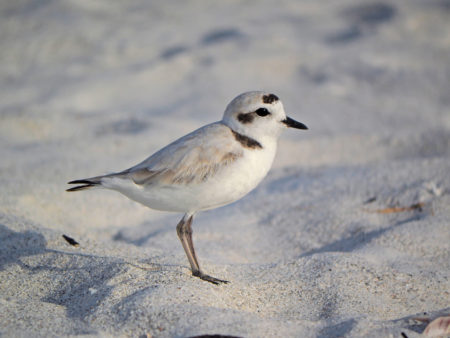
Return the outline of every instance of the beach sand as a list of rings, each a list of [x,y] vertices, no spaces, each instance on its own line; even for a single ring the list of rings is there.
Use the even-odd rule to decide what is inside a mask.
[[[357,1],[281,1],[183,2],[39,1],[25,0],[0,3],[0,335],[7,337],[82,336],[179,337],[214,334],[253,337],[418,337],[431,319],[450,314],[450,3],[444,0],[363,2]],[[251,90],[265,90],[279,95],[289,116],[308,125],[309,131],[288,130],[282,135],[274,165],[266,179],[246,197],[228,206],[197,214],[193,224],[195,248],[204,271],[232,283],[218,286],[194,278],[174,228],[182,215],[153,211],[105,189],[67,194],[67,181],[126,169],[142,160],[171,141],[203,125],[221,119],[226,104],[239,93]],[[73,238],[79,245],[71,245],[62,235]]]

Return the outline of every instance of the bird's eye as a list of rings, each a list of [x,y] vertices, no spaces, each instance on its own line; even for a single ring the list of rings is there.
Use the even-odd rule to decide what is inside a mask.
[[[255,112],[257,115],[262,117],[265,116],[269,115],[271,113],[265,108],[260,108],[255,111]]]

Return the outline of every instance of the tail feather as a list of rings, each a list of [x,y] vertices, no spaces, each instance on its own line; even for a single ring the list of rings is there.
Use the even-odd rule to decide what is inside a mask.
[[[101,182],[97,182],[91,179],[83,179],[79,180],[74,180],[67,183],[69,184],[98,184]]]
[[[71,192],[76,191],[88,189],[95,186],[95,184],[89,184],[85,185],[82,185],[67,189],[66,190],[67,192]]]
[[[70,192],[88,189],[97,186],[101,186],[102,184],[102,180],[103,178],[114,177],[118,177],[120,178],[128,176],[129,170],[125,170],[125,171],[117,173],[113,173],[105,175],[98,176],[84,179],[74,180],[67,183],[70,184],[78,184],[80,185],[66,190],[66,191]]]
[[[83,190],[91,188],[95,186],[101,185],[101,176],[97,177],[95,177],[87,179],[75,180],[68,182],[68,184],[81,184],[77,186],[66,190],[68,192]]]

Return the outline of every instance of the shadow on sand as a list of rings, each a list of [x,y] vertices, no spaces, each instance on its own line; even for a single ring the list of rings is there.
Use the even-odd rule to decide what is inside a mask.
[[[322,247],[310,250],[304,253],[299,256],[301,258],[313,255],[318,253],[331,252],[350,252],[360,248],[382,235],[386,232],[394,229],[412,221],[416,221],[424,218],[427,215],[421,214],[417,214],[400,221],[390,226],[366,232],[359,232],[346,237],[324,245]]]
[[[31,275],[44,273],[41,277],[47,278],[48,282],[42,283],[40,287],[48,294],[40,300],[46,302],[64,306],[68,317],[79,320],[83,322],[86,317],[95,312],[97,308],[111,293],[114,287],[110,282],[112,278],[128,269],[130,264],[119,258],[95,256],[96,255],[60,251],[47,248],[47,241],[43,235],[35,231],[28,230],[21,232],[12,231],[4,225],[0,223],[0,271],[4,270],[8,265],[15,264],[21,267],[25,273]],[[26,258],[34,255],[33,261]]]

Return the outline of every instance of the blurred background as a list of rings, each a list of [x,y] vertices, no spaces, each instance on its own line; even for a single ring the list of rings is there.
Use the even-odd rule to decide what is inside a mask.
[[[0,335],[19,336],[119,335],[184,337],[205,334],[230,334],[239,336],[352,337],[416,336],[425,329],[426,322],[414,323],[414,318],[435,313],[448,314],[450,187],[450,0],[298,0],[294,1],[238,0],[217,1],[79,0],[0,0]],[[308,125],[309,131],[287,130],[281,137],[273,169],[256,189],[237,203],[199,214],[194,223],[194,240],[201,265],[210,274],[233,282],[219,289],[192,278],[175,230],[180,215],[152,211],[112,191],[100,190],[67,194],[68,181],[126,169],[188,132],[220,119],[227,104],[238,94],[252,90],[266,90],[280,97],[289,116]],[[61,236],[65,234],[81,243],[78,247],[70,246]]]
[[[220,119],[227,103],[243,91],[262,90],[273,92],[281,98],[289,115],[311,127],[307,133],[286,132],[282,138],[274,168],[361,165],[414,157],[446,157],[450,151],[450,0],[347,1],[163,1],[18,0],[0,2],[0,162],[2,193],[1,209],[5,212],[28,216],[50,227],[93,224],[92,219],[85,218],[91,204],[101,200],[112,208],[129,203],[114,194],[91,194],[67,197],[64,192],[68,180],[124,169],[140,161],[172,140],[203,125]],[[108,226],[129,222],[128,210],[113,219],[99,209],[96,222]],[[147,214],[132,203],[140,222]],[[80,212],[66,219],[77,200]]]

